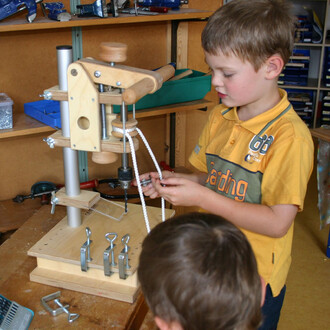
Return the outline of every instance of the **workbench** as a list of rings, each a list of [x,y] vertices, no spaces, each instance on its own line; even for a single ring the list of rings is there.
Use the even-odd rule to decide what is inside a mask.
[[[136,301],[132,304],[64,289],[59,289],[54,287],[29,281],[29,276],[31,272],[36,266],[36,259],[27,255],[27,251],[63,218],[66,212],[66,208],[58,205],[54,215],[49,214],[51,209],[50,204],[42,207],[32,216],[7,240],[0,247],[0,293],[7,298],[16,302],[21,305],[30,309],[34,312],[34,317],[31,324],[31,329],[45,329],[54,328],[63,329],[67,328],[92,329],[139,329],[148,309],[141,292],[139,292]],[[52,316],[45,310],[40,301],[43,297],[60,290],[61,291],[60,302],[70,305],[69,309],[70,313],[76,313],[81,314],[79,318],[70,324],[67,319],[67,315],[63,313],[57,316]]]

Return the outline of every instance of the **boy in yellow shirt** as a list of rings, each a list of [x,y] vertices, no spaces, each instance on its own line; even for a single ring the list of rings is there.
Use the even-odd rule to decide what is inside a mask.
[[[199,172],[191,175],[167,172],[163,172],[163,180],[159,182],[158,173],[145,173],[140,179],[151,177],[153,182],[144,188],[144,194],[153,198],[161,196],[174,205],[189,206],[197,206],[208,212],[222,216],[240,228],[245,233],[251,244],[257,260],[259,273],[267,283],[266,299],[263,308],[264,321],[262,329],[276,329],[285,293],[285,282],[290,267],[293,224],[297,211],[302,211],[307,185],[313,166],[313,142],[308,128],[295,112],[288,100],[286,92],[277,86],[278,77],[292,53],[294,40],[295,18],[290,13],[290,7],[286,2],[279,0],[233,0],[216,11],[209,20],[202,34],[202,44],[205,54],[205,59],[212,71],[212,82],[222,103],[214,108],[194,150],[189,159],[191,163]]]

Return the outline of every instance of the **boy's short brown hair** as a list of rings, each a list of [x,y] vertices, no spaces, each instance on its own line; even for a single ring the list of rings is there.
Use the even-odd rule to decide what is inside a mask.
[[[282,58],[285,64],[288,62],[293,50],[294,40],[295,23],[296,19],[291,10],[291,6],[286,0],[234,0],[219,8],[210,18],[205,28],[202,33],[202,46],[206,52],[215,55],[220,51],[225,55],[234,54],[244,61],[249,61],[257,71],[266,60],[271,56],[278,53]]]
[[[140,257],[138,271],[138,277],[147,302],[154,315],[159,317],[169,323],[178,322],[185,329],[193,330],[198,329],[257,329],[261,322],[261,281],[257,271],[256,261],[251,247],[244,234],[232,224],[218,216],[205,213],[188,213],[168,220],[156,226],[144,240]]]

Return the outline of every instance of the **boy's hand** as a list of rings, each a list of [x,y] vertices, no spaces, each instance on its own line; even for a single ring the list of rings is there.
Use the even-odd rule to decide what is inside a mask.
[[[160,181],[159,179],[153,179],[154,188],[158,195],[162,197],[173,205],[188,206],[200,206],[201,195],[204,189],[208,189],[200,184],[185,178],[181,177],[168,177]]]
[[[154,183],[157,179],[159,182],[159,176],[158,172],[149,172],[143,174],[139,177],[140,181],[142,184],[142,190],[145,196],[146,196],[152,199],[156,198],[161,197],[158,193],[155,188]],[[174,176],[174,173],[169,171],[162,171],[162,178],[166,178]],[[132,186],[137,186],[137,182],[135,178],[132,182]],[[151,182],[146,185],[143,185],[143,181],[147,181],[151,180]]]

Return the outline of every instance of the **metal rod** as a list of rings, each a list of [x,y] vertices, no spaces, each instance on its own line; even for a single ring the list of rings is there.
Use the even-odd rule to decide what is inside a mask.
[[[78,156],[78,152],[69,148],[63,148],[63,154],[64,170],[66,194],[71,197],[80,195],[79,169]],[[56,46],[57,51],[59,90],[68,91],[67,72],[67,68],[72,62],[72,46]],[[62,135],[65,137],[70,137],[70,122],[68,101],[61,101],[60,104],[61,117]],[[68,225],[71,227],[77,227],[81,225],[81,209],[67,205],[67,213]]]
[[[101,118],[102,134],[101,139],[103,140],[107,140],[108,138],[107,126],[106,117],[106,109],[105,104],[100,104]],[[103,84],[99,84],[99,92],[102,93],[104,92],[104,86]]]

